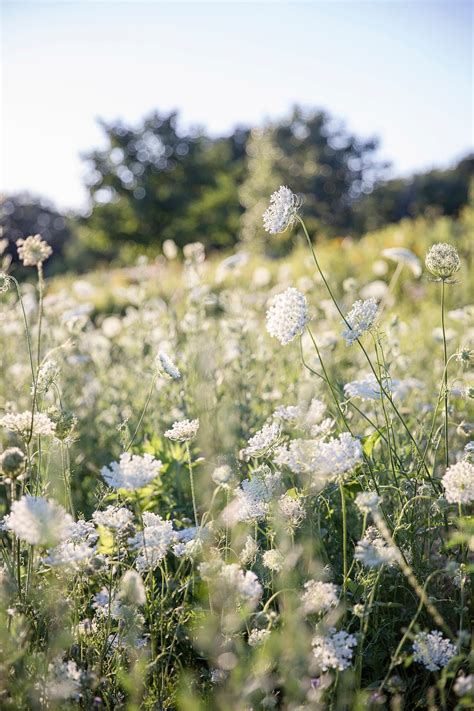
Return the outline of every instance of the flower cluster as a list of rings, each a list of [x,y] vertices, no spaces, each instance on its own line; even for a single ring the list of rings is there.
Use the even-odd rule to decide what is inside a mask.
[[[456,653],[456,647],[438,631],[432,631],[431,633],[423,632],[418,633],[415,638],[413,644],[414,660],[421,663],[430,671],[437,671],[446,666]]]
[[[242,450],[242,455],[246,458],[257,458],[266,455],[275,447],[279,440],[281,429],[279,422],[273,422],[263,426],[257,433],[248,440],[247,447]]]
[[[437,243],[432,246],[425,257],[425,265],[432,275],[439,279],[444,280],[453,276],[461,268],[459,256],[455,247],[447,243]]]
[[[302,334],[309,320],[308,307],[306,297],[294,287],[289,287],[286,291],[274,297],[268,310],[266,316],[266,327],[269,334],[277,339],[282,345],[286,345],[292,341],[295,337]]]
[[[271,234],[282,233],[295,222],[296,216],[301,203],[298,197],[286,186],[280,186],[280,188],[271,195],[269,206],[263,215],[263,221],[265,230]]]
[[[442,484],[445,491],[445,499],[451,503],[470,504],[474,499],[474,465],[467,460],[463,460],[456,463],[448,468],[442,479]]]
[[[149,454],[141,455],[132,455],[128,453],[122,453],[119,463],[113,462],[108,466],[102,467],[101,474],[108,485],[116,489],[136,490],[145,486],[157,477],[162,467],[161,461],[156,459]]]
[[[69,529],[73,521],[72,517],[57,503],[41,497],[37,497],[27,494],[12,504],[11,511],[4,519],[4,525],[6,529],[11,531],[20,539],[32,545],[48,546],[57,544],[67,538]]]
[[[351,310],[346,317],[347,327],[343,332],[343,336],[347,343],[351,345],[362,336],[365,332],[370,330],[373,326],[377,315],[378,307],[377,301],[373,298],[363,300],[359,300],[354,303]]]
[[[27,411],[20,413],[8,413],[0,418],[0,426],[16,433],[23,437],[28,436],[31,431],[33,436],[51,436],[55,434],[55,425],[52,421],[46,414],[39,412],[35,412],[33,417],[31,411]]]
[[[36,235],[27,237],[26,239],[20,239],[16,242],[19,259],[21,260],[24,266],[38,266],[40,265],[49,258],[53,251],[49,244],[41,238],[41,235],[37,234]]]
[[[160,373],[164,374],[170,378],[175,380],[181,378],[181,373],[179,369],[164,351],[160,351],[156,357],[155,362]]]
[[[171,428],[164,433],[165,437],[174,441],[178,441],[183,442],[192,440],[196,437],[199,427],[199,420],[197,419],[192,420],[184,419],[185,420],[178,421],[173,424]]]
[[[337,606],[339,601],[338,590],[337,586],[332,583],[312,580],[308,580],[304,585],[304,591],[301,596],[302,610],[305,615],[324,612]]]
[[[389,545],[384,541],[376,527],[371,526],[366,529],[364,536],[356,545],[354,553],[354,558],[362,563],[365,567],[374,568],[384,565],[394,565],[398,560],[399,555],[397,549]]]
[[[327,671],[331,669],[342,671],[350,667],[352,660],[353,652],[353,648],[357,646],[357,641],[355,636],[342,630],[337,632],[335,628],[330,628],[327,635],[315,635],[312,641],[314,657],[319,668],[323,671]]]

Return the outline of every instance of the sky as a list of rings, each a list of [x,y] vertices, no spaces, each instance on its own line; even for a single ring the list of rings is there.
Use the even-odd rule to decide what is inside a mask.
[[[56,2],[3,0],[1,31],[2,44],[0,192],[28,191],[51,199],[60,209],[79,208],[86,204],[83,154],[105,143],[98,119],[120,119],[136,125],[150,111],[179,109],[182,128],[201,125],[214,134],[229,133],[236,124],[253,125],[284,116],[293,104],[325,108],[361,137],[378,136],[381,141],[380,158],[392,161],[392,175],[403,175],[436,166],[449,166],[473,146],[473,4],[459,0],[402,0],[281,2],[277,0],[262,2],[184,2],[92,0],[60,0]]]

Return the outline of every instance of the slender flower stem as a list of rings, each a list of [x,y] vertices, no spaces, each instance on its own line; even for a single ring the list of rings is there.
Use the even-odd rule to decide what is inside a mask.
[[[149,391],[142,411],[138,422],[135,430],[128,444],[125,449],[125,453],[129,450],[135,440],[142,423],[144,417],[146,413],[153,391],[158,375],[155,373],[153,377]]]
[[[342,482],[339,482],[339,488],[341,501],[342,523],[342,538],[343,560],[343,596],[345,597],[346,593],[348,577],[347,543],[347,516],[345,494]]]
[[[186,448],[188,463],[191,491],[193,508],[195,524],[196,528],[200,528],[199,527],[196,502],[194,484],[194,478],[192,466],[191,455],[190,450],[189,441],[186,441]]]
[[[447,468],[449,465],[449,448],[448,413],[448,368],[447,345],[445,327],[445,279],[442,280],[441,299],[441,316],[443,340],[444,360],[444,402],[445,420],[444,424],[445,442],[445,463]]]

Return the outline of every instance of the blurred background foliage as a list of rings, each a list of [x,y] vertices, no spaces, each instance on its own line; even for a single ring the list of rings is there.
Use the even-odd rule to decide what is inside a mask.
[[[286,183],[303,198],[305,219],[312,234],[328,238],[344,237],[359,238],[366,233],[406,219],[419,217],[456,216],[469,200],[470,185],[474,174],[474,155],[468,155],[453,167],[443,170],[434,170],[404,178],[388,178],[388,166],[377,159],[378,140],[374,138],[363,139],[350,133],[342,122],[321,110],[307,111],[296,106],[285,119],[254,128],[238,127],[228,136],[208,136],[203,129],[181,130],[177,113],[155,113],[145,118],[139,126],[133,127],[118,123],[101,123],[106,139],[106,148],[85,154],[90,208],[83,214],[62,214],[42,198],[23,194],[1,196],[1,218],[2,238],[7,240],[6,253],[14,263],[17,259],[15,241],[22,236],[39,233],[54,247],[54,255],[47,264],[47,273],[85,272],[111,262],[119,266],[142,254],[154,258],[161,254],[163,244],[170,239],[181,249],[187,243],[201,241],[208,252],[231,249],[243,242],[248,249],[274,257],[284,256],[290,249],[290,233],[270,237],[262,230],[261,217],[272,191]]]

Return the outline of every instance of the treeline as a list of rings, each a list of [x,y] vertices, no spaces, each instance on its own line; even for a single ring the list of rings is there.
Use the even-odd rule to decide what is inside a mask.
[[[90,207],[87,214],[60,215],[48,202],[25,195],[11,195],[2,197],[1,227],[12,259],[17,259],[14,243],[18,237],[38,232],[53,245],[56,254],[49,266],[51,271],[87,270],[104,261],[130,259],[139,254],[158,255],[165,240],[173,240],[179,248],[198,239],[210,250],[231,248],[241,241],[272,255],[289,249],[289,235],[269,240],[261,225],[261,216],[267,204],[269,194],[281,184],[287,184],[304,199],[305,220],[313,232],[327,236],[351,235],[355,237],[386,224],[427,213],[454,215],[468,202],[470,182],[474,174],[474,155],[469,155],[451,169],[430,171],[407,178],[386,179],[388,166],[377,158],[378,140],[356,137],[325,111],[305,111],[296,107],[286,119],[253,129],[239,127],[229,136],[211,137],[202,130],[182,130],[176,113],[150,115],[137,128],[118,123],[102,123],[108,146],[84,156],[88,168],[87,185],[90,196]]]

